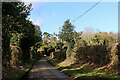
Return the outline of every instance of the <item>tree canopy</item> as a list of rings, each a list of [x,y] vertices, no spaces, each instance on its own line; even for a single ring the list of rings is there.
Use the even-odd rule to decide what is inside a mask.
[[[59,35],[59,38],[63,40],[61,41],[66,41],[68,46],[66,54],[67,58],[69,57],[71,48],[73,48],[75,42],[74,39],[74,26],[71,24],[69,19],[65,21],[62,27],[62,30]]]
[[[34,45],[36,44],[34,43],[41,41],[42,39],[42,32],[40,31],[40,27],[36,25],[34,25],[28,18],[27,20],[28,14],[29,16],[32,9],[32,4],[29,4],[28,6],[23,3],[25,2],[3,2],[2,5],[2,50],[3,48],[2,56],[4,65],[7,66],[6,62],[7,63],[9,62],[11,58],[10,49],[10,45],[14,45],[20,47],[22,49],[23,53],[24,60],[25,59],[29,59],[30,51],[30,47]]]

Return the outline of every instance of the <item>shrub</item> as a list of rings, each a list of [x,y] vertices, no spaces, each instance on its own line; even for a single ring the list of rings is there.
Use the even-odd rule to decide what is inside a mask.
[[[78,51],[77,52],[77,56],[76,54],[77,61],[81,61],[81,60],[85,63],[89,62],[90,63],[95,63],[93,64],[100,66],[98,67],[102,67],[98,69],[109,69],[109,72],[114,73],[118,73],[118,70],[120,70],[119,64],[120,66],[119,60],[120,62],[120,55],[119,57],[120,53],[119,54],[120,50],[119,52],[120,44],[114,43],[111,44],[105,45],[96,45],[92,46],[80,47]]]
[[[20,47],[14,46],[11,45],[11,59],[10,63],[11,61],[11,66],[14,67],[15,67],[19,66],[22,62],[22,51]]]

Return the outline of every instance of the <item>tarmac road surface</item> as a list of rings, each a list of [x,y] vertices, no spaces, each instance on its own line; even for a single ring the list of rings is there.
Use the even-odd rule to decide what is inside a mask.
[[[57,69],[47,62],[48,57],[45,57],[37,61],[31,70],[28,75],[28,79],[41,80],[73,80],[67,76],[59,71]]]

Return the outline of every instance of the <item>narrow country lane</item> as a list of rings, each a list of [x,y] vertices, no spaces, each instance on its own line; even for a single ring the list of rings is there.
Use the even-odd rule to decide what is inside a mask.
[[[56,67],[54,67],[50,64],[47,62],[47,58],[49,57],[45,57],[36,62],[34,66],[33,65],[33,69],[29,72],[28,77],[28,78],[32,78],[33,80],[33,78],[39,80],[73,80],[71,79],[70,78],[59,71],[54,68]]]

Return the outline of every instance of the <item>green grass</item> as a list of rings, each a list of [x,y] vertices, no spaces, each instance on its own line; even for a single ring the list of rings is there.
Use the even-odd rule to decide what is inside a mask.
[[[30,60],[25,62],[23,65],[24,68],[23,69],[17,68],[12,68],[9,70],[10,71],[5,73],[3,72],[4,79],[5,78],[14,78],[19,79],[23,77],[30,69],[35,61],[35,59],[30,59]]]
[[[107,74],[104,72],[102,72],[98,70],[88,70],[84,69],[80,68],[82,69],[78,68],[74,68],[70,67],[72,68],[68,67],[64,67],[66,68],[60,69],[58,70],[63,70],[61,71],[69,76],[73,76],[72,77],[76,78],[80,77],[91,78],[94,76],[97,77],[110,78],[115,78],[120,79],[120,76],[118,76],[111,74]],[[85,76],[86,76],[87,77],[85,77]]]
[[[32,64],[37,60],[33,59],[30,59],[30,60],[24,63],[23,65],[25,69],[25,71],[29,71],[29,70],[32,66]]]
[[[8,75],[4,77],[6,78],[21,78],[26,72],[23,70],[13,68],[14,69],[12,69],[6,74]]]
[[[111,78],[112,79],[114,78],[115,79],[115,78],[118,80],[120,79],[120,76],[117,76],[113,74],[108,74],[104,72],[102,72],[98,70],[87,70],[87,69],[83,69],[83,68],[74,68],[70,66],[64,67],[62,65],[59,65],[59,67],[58,70],[62,71],[64,73],[69,76],[68,76],[73,77],[77,80],[78,79],[78,80],[82,80],[81,78],[86,78],[87,79],[87,78],[90,78],[94,80],[95,77],[95,80],[96,80],[96,78]],[[56,62],[56,60],[53,59],[48,59],[48,62],[49,62],[55,66],[58,66],[59,63]],[[105,79],[101,79],[101,80],[105,80]],[[80,78],[80,79],[79,78]],[[84,79],[83,80],[84,80]]]
[[[98,77],[109,78],[117,78],[118,79],[119,78],[120,80],[120,77],[112,74],[107,74],[104,72],[102,72],[98,70],[89,70],[77,68],[66,68],[61,71],[70,76],[73,76],[75,78],[81,77],[85,77],[86,75],[86,78],[90,77],[90,78],[94,76]]]
[[[50,58],[46,60],[54,66],[58,67],[58,61],[57,63],[56,59],[52,59]]]

